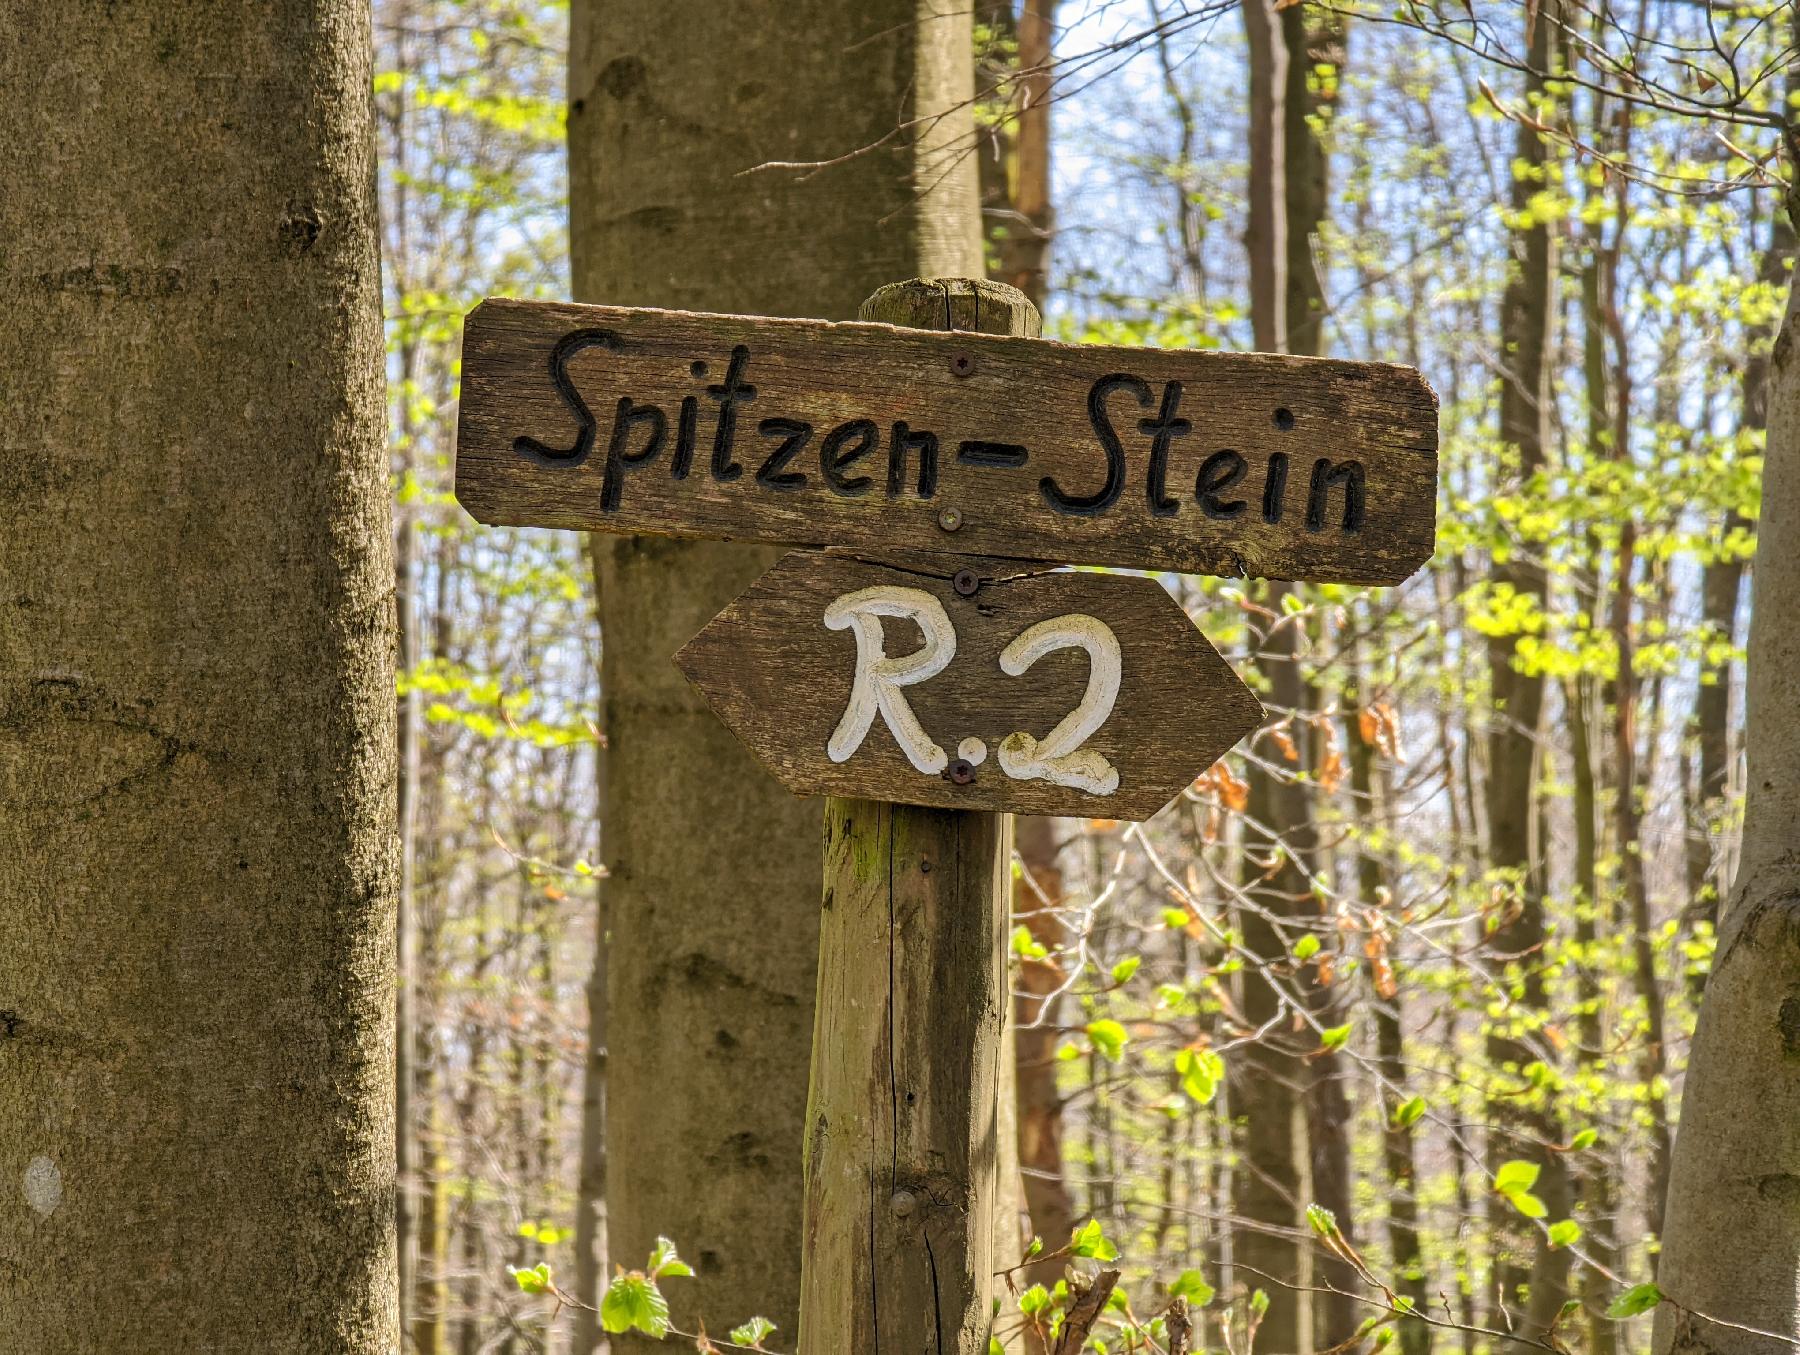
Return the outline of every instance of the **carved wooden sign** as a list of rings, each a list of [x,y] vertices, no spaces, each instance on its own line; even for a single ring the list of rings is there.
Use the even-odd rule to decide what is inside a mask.
[[[1231,575],[1384,584],[1400,583],[1431,555],[1435,530],[1437,418],[1436,397],[1412,368],[1271,355],[1073,346],[1023,337],[490,299],[467,318],[456,468],[456,497],[483,523],[722,538],[875,551],[906,550]]]
[[[720,717],[780,781],[793,791],[967,809],[1142,820],[1153,815],[1263,719],[1262,707],[1162,586],[1149,578],[1078,573],[988,559],[894,558],[884,561],[804,551],[787,555],[685,646],[675,660]]]

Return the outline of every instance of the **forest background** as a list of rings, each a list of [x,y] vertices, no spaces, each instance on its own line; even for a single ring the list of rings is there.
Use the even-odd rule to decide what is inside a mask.
[[[1149,825],[1054,820],[1021,831],[1013,939],[1021,1187],[1010,1246],[1041,1235],[1047,1253],[1017,1273],[998,1332],[1036,1350],[1066,1298],[1069,1235],[1086,1260],[1118,1252],[1132,1312],[1145,1319],[1186,1297],[1205,1349],[1334,1350],[1644,1349],[1669,1163],[1695,1012],[1739,843],[1747,578],[1754,558],[1767,359],[1793,254],[1762,132],[1531,74],[1613,36],[1697,105],[1733,70],[1749,106],[1782,106],[1788,8],[1644,1],[1629,14],[1506,6],[1464,31],[1426,11],[1182,6],[1174,0],[983,1],[974,26],[978,162],[989,271],[1038,299],[1054,338],[1317,353],[1418,365],[1442,396],[1442,493],[1437,558],[1398,590],[1167,578],[1198,625],[1256,687],[1275,718]],[[397,570],[403,605],[403,1307],[409,1348],[428,1353],[581,1349],[596,1325],[510,1273],[545,1265],[574,1298],[600,1303],[605,1201],[595,1162],[710,1180],[752,1166],[664,1160],[646,1140],[606,1143],[596,1087],[636,1051],[591,1038],[588,995],[670,938],[605,929],[601,643],[587,543],[568,533],[478,529],[450,497],[460,318],[484,295],[569,296],[565,7],[505,0],[376,0],[377,101]],[[673,1219],[665,1227],[701,1274],[664,1285],[679,1327],[718,1293],[732,1323],[764,1311],[792,1338],[791,1295],[732,1293]],[[1279,142],[1287,180],[1275,216],[1257,172]],[[1132,1322],[1116,1311],[1105,1339],[1132,1349]],[[1431,1320],[1382,1312],[1382,1290]]]

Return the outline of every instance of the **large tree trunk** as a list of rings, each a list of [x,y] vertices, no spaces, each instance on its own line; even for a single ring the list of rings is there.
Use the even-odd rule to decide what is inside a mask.
[[[394,1239],[394,626],[375,217],[369,10],[348,0],[157,6],[44,5],[13,0],[0,11],[0,80],[8,108],[0,143],[0,279],[9,307],[0,340],[0,904],[0,1178],[0,1350],[19,1355],[128,1351],[393,1352],[398,1341]]]
[[[1696,685],[1694,721],[1697,739],[1697,779],[1689,859],[1690,913],[1717,923],[1719,900],[1725,889],[1727,860],[1724,802],[1729,798],[1733,753],[1729,720],[1732,665],[1727,661]],[[1701,595],[1706,638],[1726,643],[1734,642],[1746,561],[1729,551],[1703,566]],[[1770,333],[1758,327],[1745,335],[1747,349],[1741,380],[1742,402],[1741,429],[1746,433],[1767,429]],[[1758,276],[1767,285],[1781,284],[1795,252],[1795,231],[1779,205],[1771,215],[1769,242],[1759,261]],[[1722,524],[1725,540],[1752,526],[1739,512],[1730,511]]]
[[[771,562],[774,553],[735,545],[611,537],[594,542],[603,640],[607,958],[607,1206],[608,1248],[615,1262],[638,1265],[659,1233],[675,1238],[700,1272],[699,1284],[670,1288],[682,1326],[719,1332],[759,1311],[793,1333],[799,1287],[802,1123],[807,1090],[822,867],[819,804],[794,798],[763,773],[669,663],[670,655]],[[570,69],[571,237],[575,296],[588,301],[847,319],[877,286],[919,274],[978,276],[982,263],[971,144],[972,40],[969,6],[948,0],[788,0],[728,19],[714,9],[643,0],[578,0],[574,8]],[[876,146],[810,176],[780,169],[744,173],[766,161],[821,160]],[[595,1330],[582,1325],[575,1347],[591,1350]]]
[[[1800,1336],[1800,1048],[1800,860],[1794,831],[1800,816],[1800,632],[1787,612],[1800,602],[1800,322],[1800,293],[1791,289],[1783,324],[1771,357],[1768,387],[1768,433],[1748,653],[1746,709],[1747,791],[1741,865],[1731,896],[1721,916],[1718,948],[1693,1042],[1667,1203],[1658,1283],[1674,1305],[1659,1309],[1655,1346],[1660,1355],[1789,1355]]]

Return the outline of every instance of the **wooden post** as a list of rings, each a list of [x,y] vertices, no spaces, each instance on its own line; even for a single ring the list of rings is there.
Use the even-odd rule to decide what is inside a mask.
[[[1007,993],[1004,961],[1012,832],[1010,816],[834,798],[827,801],[819,975],[805,1149],[805,1223],[799,1344],[802,1355],[917,1353],[985,1355],[992,1318],[993,1214],[997,1188],[997,1117]],[[864,303],[860,318],[916,328],[1036,336],[1039,314],[1023,294],[1000,283],[920,279],[881,288]]]

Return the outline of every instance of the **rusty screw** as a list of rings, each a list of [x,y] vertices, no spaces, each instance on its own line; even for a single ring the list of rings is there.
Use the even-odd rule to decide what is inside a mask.
[[[915,1210],[917,1206],[917,1197],[910,1191],[903,1188],[892,1193],[890,1204],[895,1215],[902,1218],[909,1217]]]
[[[959,510],[955,508],[946,508],[939,515],[938,522],[941,529],[951,532],[958,530],[962,523],[962,516]]]
[[[957,758],[950,762],[948,768],[948,777],[952,783],[961,786],[972,784],[976,778],[976,771],[974,765],[964,758]]]
[[[953,374],[961,379],[971,376],[976,366],[973,357],[966,353],[957,353],[950,359],[950,367]]]
[[[954,575],[952,581],[954,590],[960,597],[972,597],[979,591],[981,581],[979,576],[972,570],[964,568],[957,571]]]

